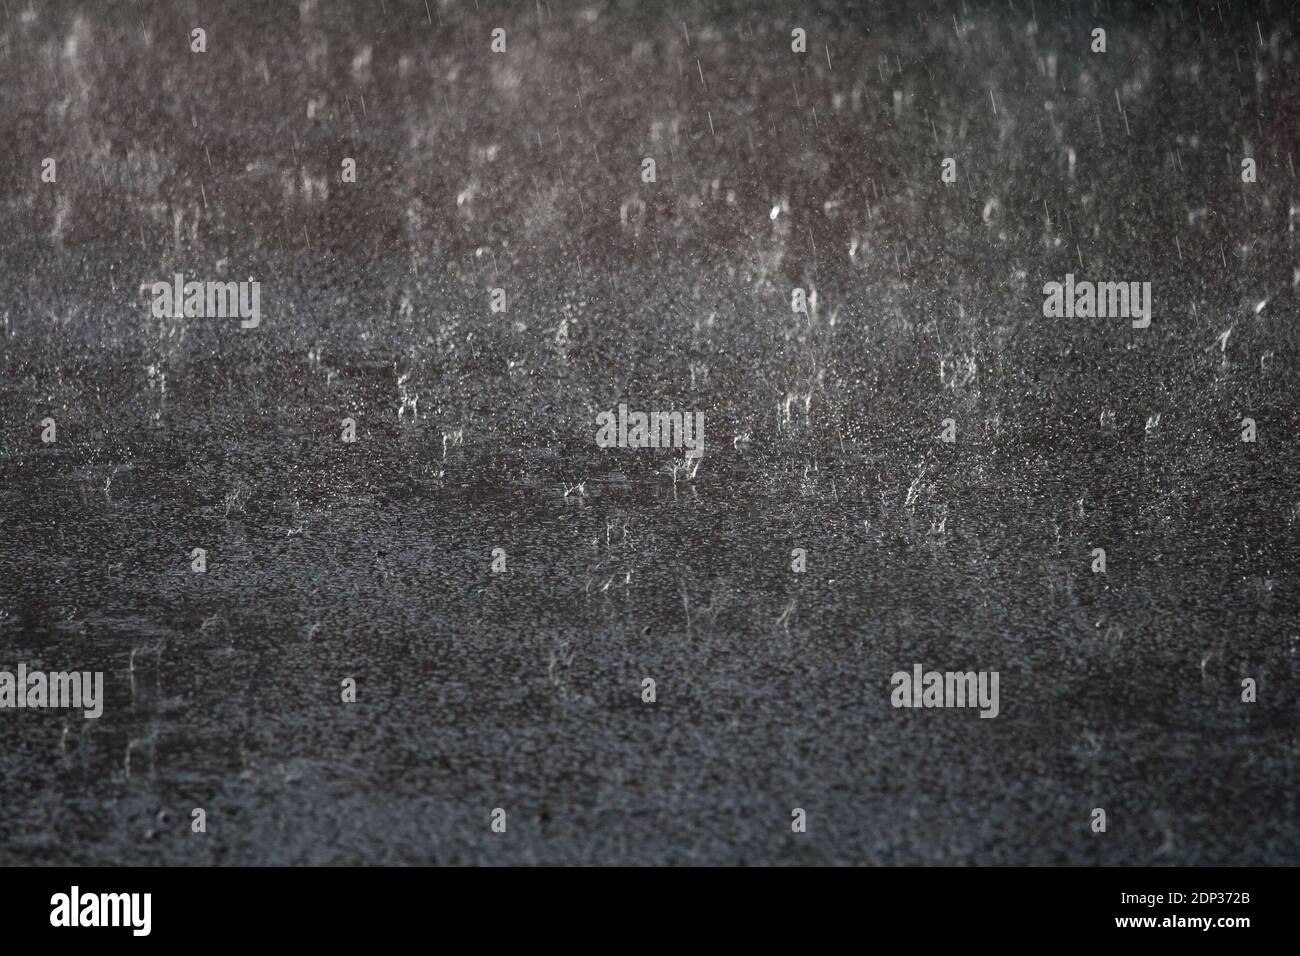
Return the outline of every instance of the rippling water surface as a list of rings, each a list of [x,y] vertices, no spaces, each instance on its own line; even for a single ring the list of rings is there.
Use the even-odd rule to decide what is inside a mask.
[[[0,712],[0,860],[12,863],[1295,863],[1300,631],[1300,388],[1297,384],[1297,45],[1285,11],[1260,26],[1191,9],[1115,19],[1105,56],[1087,53],[1090,19],[937,3],[875,17],[720,6],[550,5],[493,11],[389,1],[382,11],[309,3],[116,14],[92,5],[12,7],[0,21],[0,158],[0,477],[0,666],[104,671],[107,700],[99,721],[48,709]],[[680,451],[597,448],[595,414],[619,406],[704,411],[706,453],[692,478]],[[199,280],[259,279],[262,321],[153,318],[144,286],[178,272]],[[890,674],[924,667],[1000,672],[1001,714],[891,708]],[[1041,287],[1066,276],[1154,283],[1154,321],[1043,318]],[[788,51],[792,15],[810,32],[807,56]],[[208,53],[185,48],[191,21],[207,23]],[[1258,182],[1240,182],[1240,154],[1258,158]],[[59,157],[57,184],[39,181],[42,157]],[[507,54],[487,50],[497,23],[508,28]],[[340,182],[341,157],[358,159],[358,183]],[[939,182],[942,158],[957,157],[958,183]],[[790,833],[791,808],[808,810],[808,833]],[[208,833],[189,833],[192,808],[207,809]],[[508,810],[508,834],[489,831],[492,808]],[[1089,832],[1092,808],[1107,809],[1108,833]],[[810,293],[809,313],[791,313],[793,288]],[[490,289],[506,290],[508,312],[489,311]],[[344,678],[357,680],[357,703],[339,703]],[[1244,677],[1258,681],[1258,702],[1240,702]],[[1258,442],[1241,442],[1242,417],[1257,421]],[[190,571],[191,549],[207,550],[207,572]]]

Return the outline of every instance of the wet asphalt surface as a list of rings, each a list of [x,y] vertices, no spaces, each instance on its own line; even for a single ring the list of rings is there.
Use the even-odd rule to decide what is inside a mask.
[[[933,3],[846,13],[827,6],[446,3],[81,5],[8,2],[0,17],[0,666],[104,671],[107,701],[99,721],[58,710],[0,710],[0,860],[6,864],[711,863],[776,864],[1296,864],[1300,572],[1299,50],[1295,12],[1186,3],[1161,13],[1089,5]],[[674,450],[597,448],[595,414],[618,406],[704,411],[705,457],[692,478]],[[174,275],[261,281],[261,321],[153,318],[143,286]],[[889,675],[912,668],[999,671],[1001,714],[891,708]],[[1153,320],[1043,318],[1041,287],[1066,276],[1153,283]],[[1089,52],[1092,27],[1108,29],[1107,53]],[[207,810],[207,834],[189,832],[192,808]],[[206,28],[207,53],[189,51],[192,27]],[[808,314],[791,313],[793,288],[809,293]],[[790,51],[792,28],[807,29],[807,53]],[[42,158],[57,158],[57,182],[40,181]],[[793,807],[807,810],[807,833],[790,832]],[[490,289],[506,290],[507,313],[489,310]],[[357,159],[357,183],[341,182],[342,158]],[[1241,158],[1256,159],[1257,182],[1241,182]],[[207,572],[190,571],[192,548],[207,550]]]

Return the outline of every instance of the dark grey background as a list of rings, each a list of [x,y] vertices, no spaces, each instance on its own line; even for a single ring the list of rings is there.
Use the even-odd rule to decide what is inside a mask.
[[[900,6],[448,2],[68,4],[4,0],[0,39],[0,667],[104,670],[108,701],[99,722],[56,711],[0,711],[0,860],[6,863],[1296,863],[1299,524],[1296,252],[1300,103],[1296,14],[1285,5],[936,2]],[[706,452],[695,480],[673,479],[673,452],[597,449],[594,414],[618,405],[704,411]],[[259,279],[263,321],[154,319],[140,286],[181,271],[190,279]],[[890,708],[889,674],[918,662],[939,670],[999,670],[1002,714]],[[1065,277],[1154,283],[1154,321],[1043,319],[1041,287]],[[793,287],[817,291],[815,315],[790,314]],[[509,314],[489,313],[489,288],[507,289]],[[1107,548],[1108,574],[1090,573],[1091,548]],[[1108,53],[1088,52],[1094,26],[1108,29]],[[208,549],[207,574],[189,572],[191,548]],[[793,547],[808,549],[808,574],[789,572]],[[419,397],[418,416],[397,416],[403,390]],[[343,156],[358,160],[358,183],[338,181]],[[509,811],[507,834],[489,832],[492,807]],[[1239,441],[1241,417],[1258,421],[1258,444]],[[492,547],[507,550],[509,573],[490,574]],[[808,810],[808,833],[790,833],[791,808]],[[39,181],[44,156],[58,159],[58,184]],[[1257,159],[1258,183],[1240,182],[1241,157]],[[38,441],[45,416],[58,420],[58,444]],[[338,442],[345,416],[358,421],[358,444]],[[1108,811],[1108,833],[1089,832],[1092,807]],[[196,806],[208,810],[208,834],[188,832]],[[939,182],[943,157],[958,160],[957,184]],[[808,54],[790,52],[793,27],[808,30]],[[1259,682],[1258,703],[1240,702],[1242,677]],[[658,704],[639,701],[644,676],[658,681]],[[657,159],[658,183],[640,182],[642,157]],[[956,445],[936,441],[947,417],[959,423]],[[189,52],[194,26],[207,30],[208,53]],[[507,54],[489,52],[495,26],[507,29]],[[338,686],[351,676],[360,700],[341,705]]]

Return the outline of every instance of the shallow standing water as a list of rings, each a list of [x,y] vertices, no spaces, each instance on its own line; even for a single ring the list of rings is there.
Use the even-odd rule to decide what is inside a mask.
[[[716,5],[442,5],[121,8],[13,5],[1,16],[0,251],[0,666],[104,671],[107,701],[99,721],[56,710],[0,710],[0,860],[9,863],[1292,863],[1296,861],[1300,522],[1296,22],[1285,9],[1256,18],[1188,4],[1161,14],[1111,11],[1106,54],[1089,52],[1093,15],[942,2],[873,15]],[[597,448],[595,414],[619,406],[705,413],[705,455],[691,478],[680,451]],[[890,707],[890,674],[913,667],[1000,672],[1000,715]],[[259,279],[262,321],[154,318],[147,287],[178,272],[197,280]],[[1153,283],[1153,320],[1044,318],[1042,288],[1066,276]],[[192,808],[206,808],[208,833],[190,833]],[[1257,182],[1241,182],[1241,156],[1256,158]],[[192,27],[206,28],[207,52],[189,51]],[[790,51],[793,27],[807,29],[807,54]],[[791,833],[792,808],[807,810],[808,832]],[[57,158],[57,182],[41,182],[42,158]],[[1107,809],[1107,833],[1090,832],[1094,807]]]

